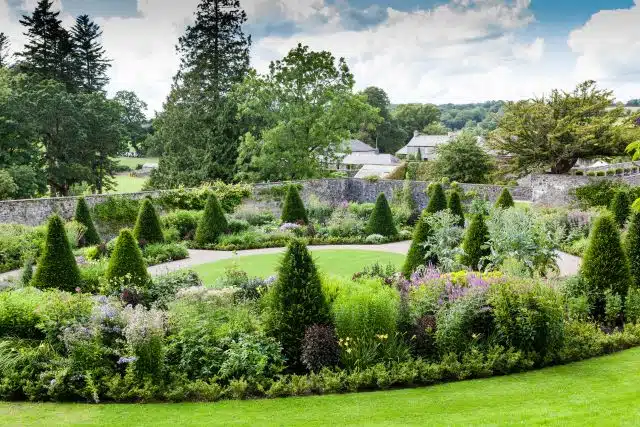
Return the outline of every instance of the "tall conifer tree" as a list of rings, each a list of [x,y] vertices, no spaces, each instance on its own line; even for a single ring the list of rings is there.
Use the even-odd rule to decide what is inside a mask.
[[[74,26],[71,31],[74,50],[73,50],[74,76],[81,90],[88,92],[97,92],[103,90],[109,80],[106,73],[110,66],[110,60],[106,58],[105,51],[100,41],[102,34],[100,27],[90,19],[88,15],[82,15],[77,18]]]

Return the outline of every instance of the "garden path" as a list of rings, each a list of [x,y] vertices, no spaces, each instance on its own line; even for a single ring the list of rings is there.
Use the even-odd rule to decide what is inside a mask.
[[[159,276],[182,269],[189,268],[201,265],[232,258],[235,256],[246,256],[277,253],[283,252],[286,248],[269,248],[265,249],[244,250],[235,252],[227,251],[195,250],[189,250],[189,258],[182,260],[167,263],[149,267],[150,274],[154,276]],[[409,241],[404,241],[380,245],[336,245],[314,246],[309,247],[313,251],[346,249],[385,252],[404,254],[408,252],[411,242]],[[581,258],[567,254],[562,252],[558,252],[558,264],[560,272],[560,276],[565,277],[577,274],[579,270],[581,262]],[[20,269],[6,273],[0,274],[0,288],[2,284],[20,276]]]

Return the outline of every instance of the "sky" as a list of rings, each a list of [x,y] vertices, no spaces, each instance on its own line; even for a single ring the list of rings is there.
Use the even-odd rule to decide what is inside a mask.
[[[640,0],[240,0],[249,17],[244,31],[253,36],[252,66],[260,72],[266,71],[270,61],[281,58],[300,41],[315,50],[329,50],[337,57],[344,57],[355,76],[357,90],[373,85],[385,89],[393,103],[466,103],[500,99],[514,100],[539,96],[555,88],[570,90],[579,82],[590,79],[611,90],[621,102],[640,97]],[[104,29],[103,44],[111,60],[109,94],[119,90],[134,90],[149,106],[149,114],[161,110],[178,66],[175,44],[192,18],[199,0],[54,0],[65,26],[71,27],[76,15],[87,13]],[[37,0],[0,0],[0,30],[9,36],[14,50],[19,50],[25,42],[19,16],[33,10]]]

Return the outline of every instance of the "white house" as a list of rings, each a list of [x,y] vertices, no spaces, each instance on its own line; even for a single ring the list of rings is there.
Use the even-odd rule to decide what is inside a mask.
[[[419,154],[422,160],[433,160],[436,155],[436,148],[440,145],[448,143],[457,136],[457,133],[452,132],[447,135],[422,135],[417,131],[414,132],[414,136],[408,144],[397,152],[395,154],[399,157],[405,158],[410,156],[414,157]]]

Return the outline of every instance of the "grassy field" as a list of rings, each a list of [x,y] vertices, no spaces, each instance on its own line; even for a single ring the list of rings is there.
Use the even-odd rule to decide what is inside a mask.
[[[404,255],[382,252],[350,250],[320,250],[313,253],[316,264],[320,272],[338,276],[348,277],[368,266],[377,262],[385,265],[391,263],[398,268],[404,260]],[[282,253],[238,257],[213,263],[201,265],[193,268],[200,276],[205,284],[211,286],[215,280],[224,274],[226,268],[234,264],[254,277],[267,277],[275,273]]]
[[[116,187],[114,190],[110,191],[110,193],[128,193],[137,192],[141,191],[143,186],[148,178],[130,176],[126,174],[115,175]]]
[[[6,403],[0,404],[0,418],[3,426],[151,426],[155,427],[170,426],[231,425],[244,426],[323,426],[327,425],[394,426],[508,425],[609,426],[640,426],[640,348],[606,357],[512,376],[446,384],[432,387],[381,392],[251,401],[227,401],[210,404],[91,405],[73,404],[26,404]]]
[[[158,163],[160,158],[154,157],[145,158],[143,157],[138,158],[128,157],[118,157],[117,159],[120,164],[130,167],[131,169],[135,169],[138,164],[153,163]]]

